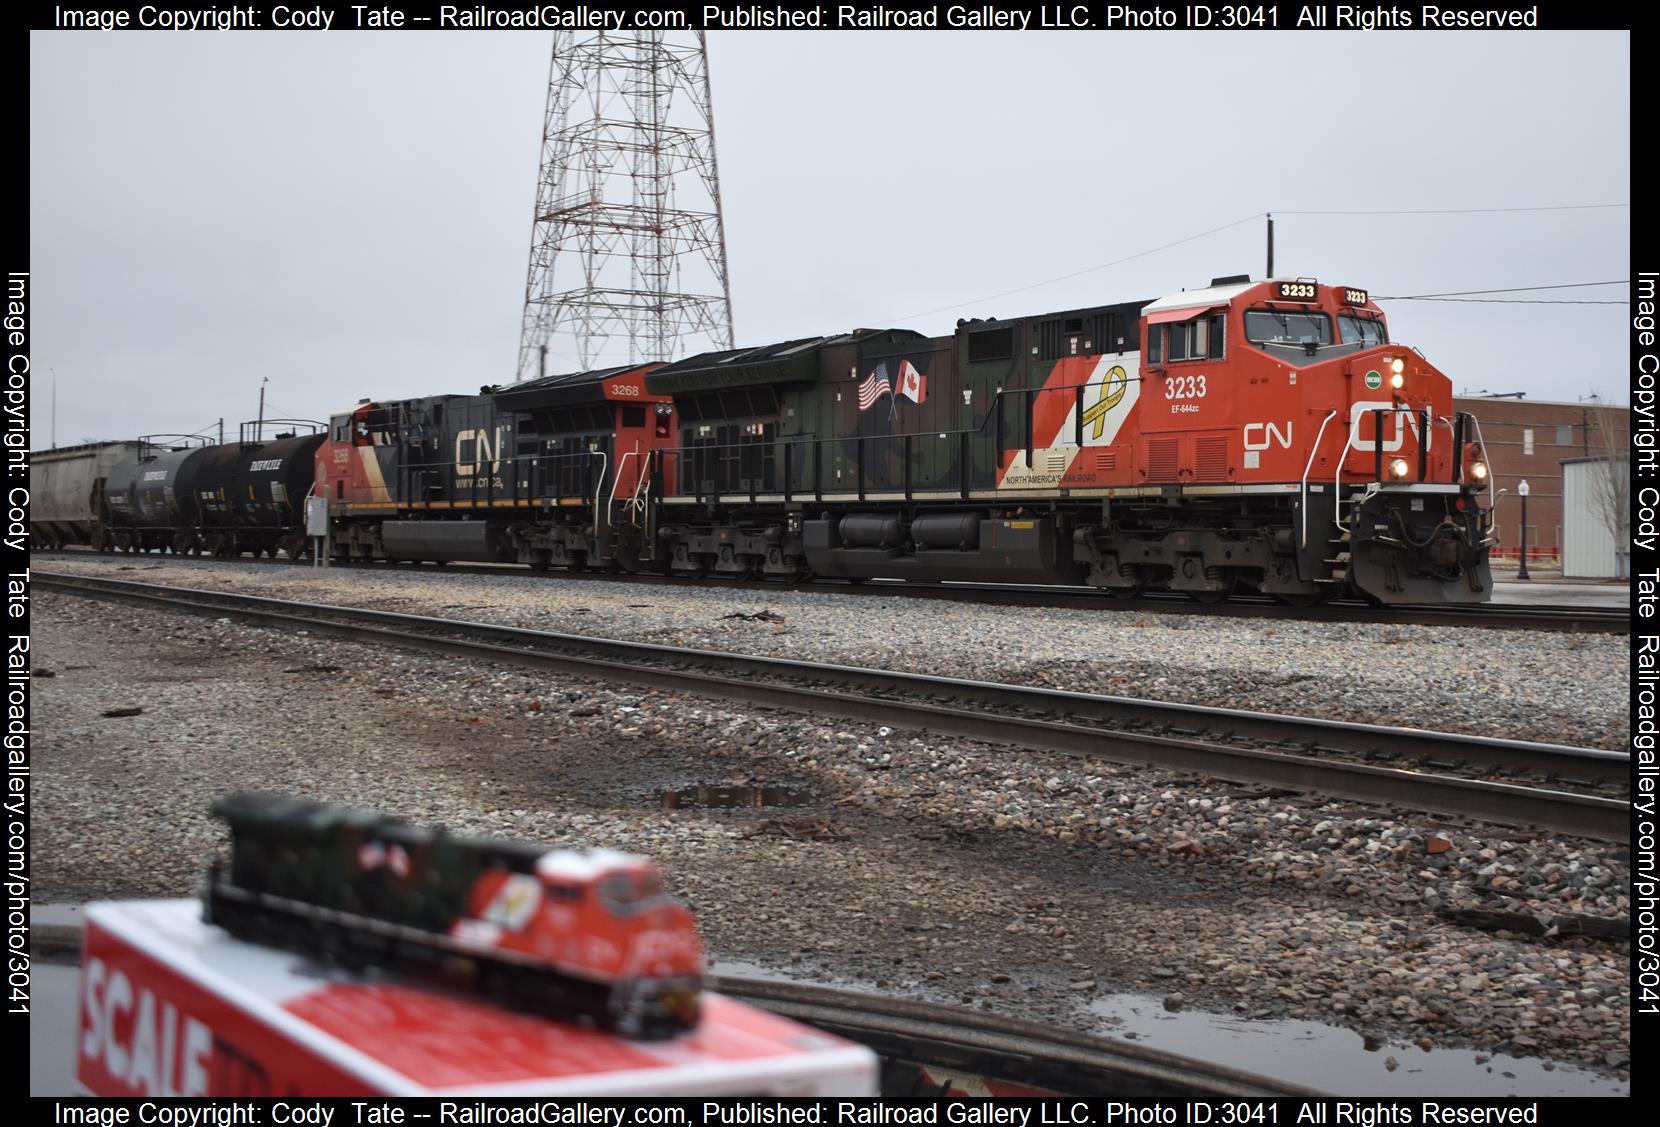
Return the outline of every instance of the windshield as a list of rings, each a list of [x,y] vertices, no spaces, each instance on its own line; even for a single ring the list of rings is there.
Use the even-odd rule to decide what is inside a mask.
[[[629,915],[652,903],[663,899],[666,894],[659,873],[647,872],[619,872],[610,874],[599,881],[597,889],[600,900],[614,915]]]
[[[1388,344],[1387,331],[1381,319],[1366,314],[1339,314],[1339,324],[1343,342],[1367,345]]]
[[[1333,341],[1330,317],[1322,312],[1294,311],[1247,310],[1244,323],[1246,339],[1252,343],[1285,344],[1300,345],[1310,343],[1329,346]]]

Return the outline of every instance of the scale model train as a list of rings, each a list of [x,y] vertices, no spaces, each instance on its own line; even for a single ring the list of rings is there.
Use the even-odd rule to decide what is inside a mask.
[[[1094,585],[1123,596],[1160,588],[1215,602],[1248,588],[1300,606],[1352,593],[1378,604],[1483,602],[1490,596],[1493,495],[1478,420],[1453,408],[1451,381],[1416,351],[1393,341],[1384,315],[1364,290],[1303,279],[1254,281],[1241,275],[1158,299],[1017,318],[964,321],[940,339],[901,329],[861,330],[651,364],[551,376],[468,394],[360,402],[313,441],[309,491],[329,501],[329,551],[341,559],[498,562],[728,577],[955,580]],[[138,531],[119,471],[110,474],[109,511],[115,545],[144,549],[161,536]],[[187,528],[181,500],[172,546],[206,544],[206,518]]]
[[[212,810],[231,826],[230,862],[213,866],[204,896],[204,919],[250,942],[288,947],[350,967],[379,966],[443,981],[549,1017],[586,1020],[624,1036],[659,1039],[696,1027],[705,962],[690,910],[666,894],[659,868],[646,858],[607,850],[550,849],[517,842],[457,838],[359,810],[257,793],[242,793],[223,799]]]

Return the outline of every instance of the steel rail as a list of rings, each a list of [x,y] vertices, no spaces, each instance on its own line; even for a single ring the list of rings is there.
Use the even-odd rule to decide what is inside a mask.
[[[1187,1093],[1232,1098],[1258,1098],[1277,1095],[1319,1096],[1318,1092],[1208,1062],[1181,1057],[1132,1042],[1102,1037],[981,1011],[795,983],[714,976],[710,988],[778,1014],[867,1045],[884,1058],[974,1074],[987,1079],[1040,1088],[1063,1095],[1110,1095],[1147,1098]]]
[[[1629,807],[1623,800],[1436,774],[1139,731],[1126,727],[1156,715],[1170,728],[1251,728],[1282,740],[1293,732],[1313,746],[1358,735],[1422,755],[1521,754],[1527,748],[1540,761],[1618,776],[1624,753],[1544,745],[1102,696],[656,645],[359,609],[37,571],[33,581],[45,587],[460,657],[549,669],[619,683],[742,701],[749,704],[878,723],[1074,756],[1208,774],[1238,782],[1296,788],[1367,803],[1381,803],[1621,842],[1629,841]],[[1010,714],[1016,709],[1116,723],[1117,729]],[[871,695],[901,685],[948,705]],[[740,675],[832,683],[838,691],[744,678]],[[991,705],[994,711],[963,709],[964,702]]]
[[[676,587],[720,587],[761,592],[833,593],[861,597],[901,597],[948,600],[986,605],[1023,606],[1119,613],[1129,612],[1346,624],[1463,627],[1494,629],[1617,634],[1630,633],[1630,608],[1486,603],[1467,606],[1404,605],[1378,608],[1347,600],[1313,607],[1291,607],[1262,596],[1242,595],[1224,603],[1202,604],[1176,592],[1152,592],[1130,599],[1115,597],[1100,588],[987,583],[872,580],[855,584],[840,580],[774,581],[588,571],[537,571],[518,564],[457,564],[444,565],[444,573],[504,576],[536,581],[619,582]],[[331,566],[358,570],[404,572],[417,565],[390,565],[382,561],[336,561]],[[175,557],[117,556],[65,549],[57,556],[40,553],[40,558],[158,559],[175,563]],[[202,562],[310,565],[308,560],[215,560],[204,558]]]

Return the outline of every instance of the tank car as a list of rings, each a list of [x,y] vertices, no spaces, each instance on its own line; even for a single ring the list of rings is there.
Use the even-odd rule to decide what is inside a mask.
[[[214,447],[198,436],[148,436],[139,440],[140,450],[111,470],[104,487],[110,522],[109,548],[126,552],[158,550],[187,553],[195,546],[198,511],[195,488],[195,475]]]
[[[230,856],[212,868],[204,897],[204,918],[242,939],[299,950],[349,966],[379,965],[478,992],[501,1002],[559,1019],[583,1020],[630,1037],[661,1038],[695,1027],[705,964],[690,910],[666,894],[659,868],[646,858],[608,850],[549,849],[524,843],[455,837],[358,810],[264,794],[242,793],[223,799],[212,810],[230,826]]]
[[[239,442],[216,448],[199,466],[194,482],[199,513],[196,548],[224,558],[249,553],[274,557],[280,549],[295,559],[309,547],[303,528],[303,501],[313,488],[315,452],[325,438],[323,434],[278,433],[272,441],[259,437],[257,424],[244,424]]]
[[[111,470],[138,451],[138,443],[127,441],[93,443],[29,453],[29,525],[31,540],[39,549],[58,549],[72,544],[102,549],[108,546],[110,531],[105,486]]]
[[[309,545],[303,529],[303,502],[314,486],[314,453],[325,438],[323,434],[279,433],[273,441],[261,437],[262,424],[244,424],[238,442],[214,445],[196,436],[151,436],[141,440],[133,455],[112,470],[104,485],[104,502],[110,516],[109,546],[129,552],[158,549],[183,554],[241,555],[245,553],[275,555],[280,549],[297,558]],[[302,421],[282,420],[284,424],[316,425]]]

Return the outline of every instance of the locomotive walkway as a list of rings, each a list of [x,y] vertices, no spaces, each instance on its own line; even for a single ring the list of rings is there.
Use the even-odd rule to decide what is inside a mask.
[[[1629,842],[1628,755],[1618,752],[1124,698],[700,650],[420,616],[38,571],[35,583],[66,592],[482,661],[545,669],[621,683],[908,728],[1038,751],[1212,775],[1221,778],[1619,842]]]

